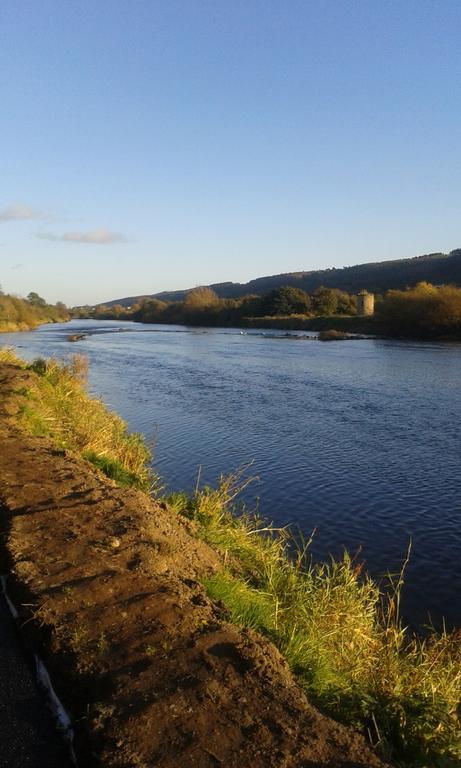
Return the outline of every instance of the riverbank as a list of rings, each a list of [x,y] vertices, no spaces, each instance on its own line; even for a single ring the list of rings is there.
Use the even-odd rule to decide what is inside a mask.
[[[33,293],[29,295],[28,299],[22,299],[18,297],[2,294],[0,291],[0,333],[16,332],[32,330],[40,325],[48,323],[66,322],[71,317],[63,304],[51,305],[47,304],[44,299]]]
[[[356,334],[361,334],[369,336],[385,336],[384,331],[374,317],[367,317],[339,315],[325,317],[305,317],[301,315],[293,315],[284,317],[263,317],[247,318],[242,326],[246,328],[259,328],[285,330],[302,330],[314,332],[333,330],[345,333]]]
[[[248,766],[280,768],[305,764],[344,767],[382,765],[360,736],[320,714],[308,702],[274,646],[251,630],[241,630],[225,621],[222,610],[208,598],[201,581],[220,570],[221,556],[188,532],[189,525],[139,491],[121,489],[72,453],[57,449],[51,440],[27,434],[17,427],[26,394],[37,374],[11,365],[0,366],[0,434],[3,449],[0,456],[2,526],[8,530],[2,555],[10,570],[10,593],[20,612],[20,623],[29,645],[39,649],[53,675],[54,686],[75,723],[75,749],[81,765],[128,766]]]
[[[182,301],[163,302],[156,299],[147,299],[128,308],[119,305],[77,309],[78,317],[91,317],[95,319],[116,319],[133,320],[143,323],[178,324],[194,326],[256,328],[316,331],[334,331],[401,339],[454,341],[461,340],[461,289],[450,285],[436,286],[422,282],[403,291],[391,290],[376,298],[375,312],[373,314],[374,300],[369,296],[368,309],[372,314],[363,315],[356,312],[365,311],[356,297],[335,289],[319,288],[312,296],[290,286],[281,287],[261,296],[247,296],[240,299],[220,299],[210,288],[200,287],[187,292]]]
[[[204,489],[189,497],[180,494],[163,501],[158,514],[170,524],[186,530],[196,541],[210,545],[215,558],[215,566],[194,575],[210,596],[226,607],[225,615],[251,633],[256,629],[277,644],[307,693],[332,714],[364,730],[381,751],[407,765],[455,766],[460,752],[460,734],[456,711],[460,696],[460,650],[455,637],[433,635],[428,643],[419,642],[401,628],[395,614],[399,603],[392,600],[385,615],[380,608],[379,589],[349,560],[313,568],[303,556],[294,561],[288,555],[292,545],[284,531],[264,531],[264,526],[253,519],[234,517],[232,507],[237,485],[227,479],[216,489]],[[16,383],[13,400],[17,400],[15,422],[36,435],[42,435],[53,441],[54,451],[71,448],[73,457],[87,452],[92,441],[105,431],[108,443],[93,450],[101,460],[101,468],[126,484],[136,480],[143,461],[134,462],[118,426],[99,421],[96,431],[88,423],[99,417],[96,405],[91,405],[75,382],[82,365],[76,364],[66,368],[43,362],[19,371],[25,379]],[[145,541],[144,530],[135,523],[132,544],[138,535]],[[123,545],[119,535],[112,533],[116,550]],[[117,456],[108,456],[112,444],[117,444]],[[77,539],[83,537],[87,522],[79,529]],[[130,472],[131,477],[116,472],[120,467]],[[88,495],[93,511],[99,504]],[[52,500],[52,479],[46,490]],[[84,509],[73,499],[86,520]],[[101,541],[91,530],[92,541]],[[112,440],[113,428],[120,439]],[[108,543],[101,550],[111,553]],[[98,633],[91,640],[97,646]],[[105,634],[99,645],[105,647]],[[34,475],[46,477],[46,471]],[[56,473],[59,485],[62,473]]]
[[[20,322],[0,321],[0,333],[26,332],[35,329],[42,325],[50,323],[59,322],[65,322],[65,319],[54,320],[46,319],[41,320],[37,320],[36,322]]]

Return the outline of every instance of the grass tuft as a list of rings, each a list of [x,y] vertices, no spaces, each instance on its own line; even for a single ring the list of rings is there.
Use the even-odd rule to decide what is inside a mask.
[[[296,541],[287,528],[277,529],[246,513],[236,514],[235,499],[242,482],[241,472],[221,479],[217,489],[205,487],[190,497],[176,493],[167,499],[171,508],[194,522],[198,535],[218,550],[223,556],[223,570],[205,580],[209,596],[224,603],[233,622],[265,634],[275,642],[310,697],[336,719],[361,729],[384,756],[398,765],[410,767],[455,768],[461,759],[461,635],[432,632],[424,639],[404,629],[399,617],[399,603],[404,571],[384,593],[346,553],[340,561],[314,565],[309,556],[309,542]]]
[[[19,358],[17,356],[13,348],[6,346],[2,346],[4,347],[0,347],[0,363],[7,364],[15,365],[22,368],[26,368],[26,363]]]
[[[120,461],[104,455],[98,455],[93,451],[87,450],[82,452],[82,456],[119,485],[123,487],[134,487],[146,492],[150,491],[150,482],[146,482],[146,478],[140,477],[136,472],[131,472],[124,468]]]
[[[116,414],[108,410],[101,400],[89,396],[85,389],[88,370],[86,357],[75,355],[66,363],[51,359],[37,358],[28,368],[35,374],[28,385],[27,396],[20,406],[19,417],[21,425],[34,435],[50,437],[59,448],[71,450],[89,461],[122,486],[132,486],[147,492],[157,490],[158,482],[150,467],[151,454],[141,434],[128,432],[126,423]],[[3,352],[0,361],[21,364],[14,354]]]

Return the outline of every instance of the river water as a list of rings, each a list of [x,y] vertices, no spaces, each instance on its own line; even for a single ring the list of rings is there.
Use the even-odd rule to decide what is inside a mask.
[[[169,489],[194,489],[199,471],[201,482],[214,482],[218,476],[253,461],[250,473],[259,477],[245,492],[246,503],[259,506],[260,514],[279,525],[294,524],[307,534],[316,529],[312,547],[313,558],[341,555],[344,547],[363,561],[374,578],[399,570],[411,540],[411,559],[406,571],[403,606],[404,618],[411,623],[440,622],[444,616],[448,626],[461,626],[461,345],[373,340],[322,343],[316,340],[288,338],[281,332],[201,329],[116,322],[74,321],[68,324],[44,326],[30,333],[1,335],[0,343],[15,346],[22,358],[83,353],[90,360],[90,388],[155,445],[154,465]],[[88,335],[77,343],[70,343],[66,337],[82,328]]]

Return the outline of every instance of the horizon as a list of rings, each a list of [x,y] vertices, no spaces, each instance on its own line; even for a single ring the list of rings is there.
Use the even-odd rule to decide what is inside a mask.
[[[399,260],[436,252],[448,253],[459,239],[459,165],[461,154],[455,128],[460,118],[461,59],[458,44],[461,31],[461,7],[453,0],[437,5],[427,0],[378,4],[329,0],[320,6],[295,0],[288,8],[278,0],[228,3],[199,0],[192,6],[181,0],[129,3],[125,0],[64,6],[56,0],[14,2],[5,0],[0,13],[0,48],[4,117],[0,130],[3,152],[0,204],[0,281],[5,292],[25,295],[34,290],[51,302],[62,301],[69,305],[98,304],[116,297],[143,295],[223,282],[244,283],[262,276]]]

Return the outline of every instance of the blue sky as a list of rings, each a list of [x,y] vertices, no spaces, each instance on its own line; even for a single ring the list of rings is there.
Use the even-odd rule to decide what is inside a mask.
[[[33,289],[50,300],[78,304],[226,280],[243,281],[262,275],[406,257],[461,247],[461,99],[461,2],[455,0],[135,0],[2,0],[0,11],[0,282],[5,290],[25,295]]]

